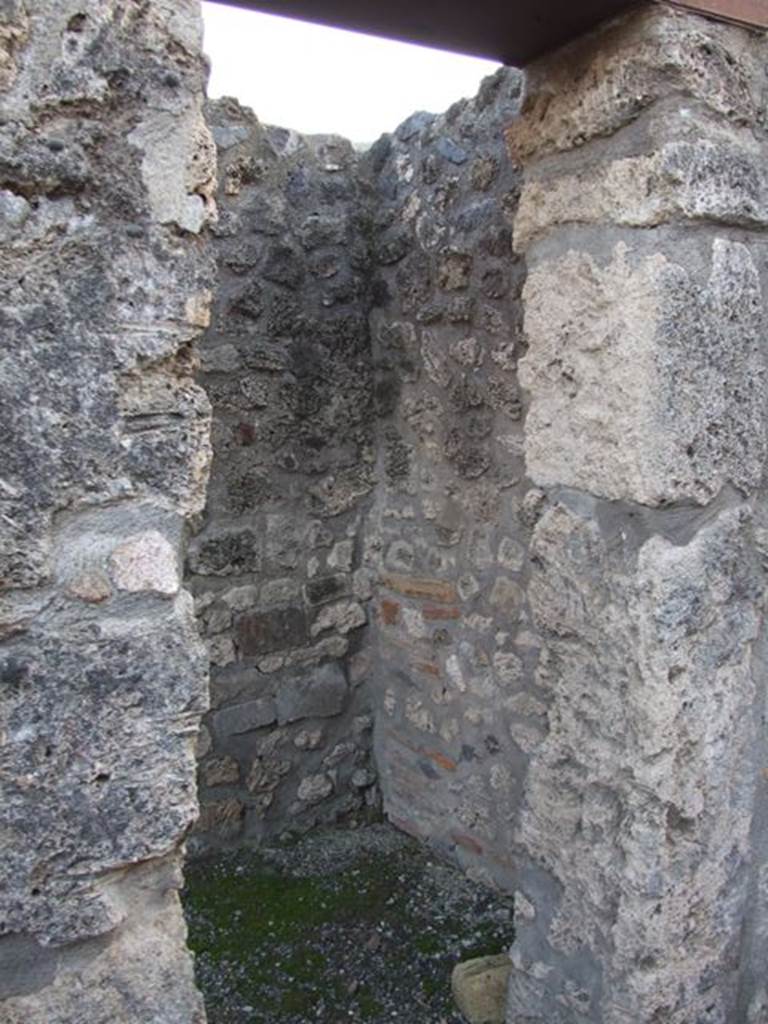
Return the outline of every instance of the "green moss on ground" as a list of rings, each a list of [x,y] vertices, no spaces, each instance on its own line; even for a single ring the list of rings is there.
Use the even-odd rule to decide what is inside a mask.
[[[418,1010],[420,1022],[455,1021],[450,998],[450,973],[456,961],[503,950],[512,939],[508,900],[500,902],[501,911],[492,909],[494,897],[458,876],[450,913],[443,913],[440,888],[447,869],[435,867],[416,845],[402,842],[396,852],[365,849],[342,869],[315,873],[279,867],[254,851],[226,854],[189,867],[184,900],[189,926],[189,940],[196,957],[198,979],[206,998],[210,1024],[299,1024],[303,1022],[391,1022],[391,1008]],[[487,904],[483,913],[476,913],[478,904]]]

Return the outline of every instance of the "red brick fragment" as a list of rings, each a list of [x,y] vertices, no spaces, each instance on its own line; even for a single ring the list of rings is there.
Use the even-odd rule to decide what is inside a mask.
[[[383,585],[388,589],[409,597],[441,603],[455,604],[457,598],[457,591],[455,585],[445,580],[411,577],[395,574],[385,574],[382,578]]]
[[[380,616],[381,622],[385,625],[395,625],[399,622],[401,606],[397,601],[385,598],[380,601]]]
[[[458,620],[461,616],[461,611],[459,607],[455,606],[442,607],[427,605],[422,608],[422,614],[424,619],[428,621],[441,621]]]
[[[481,855],[485,852],[482,846],[474,837],[466,834],[451,831],[450,836],[455,844],[476,855]]]
[[[441,767],[447,771],[453,772],[457,769],[457,764],[455,761],[438,751],[429,750],[425,750],[424,755]]]

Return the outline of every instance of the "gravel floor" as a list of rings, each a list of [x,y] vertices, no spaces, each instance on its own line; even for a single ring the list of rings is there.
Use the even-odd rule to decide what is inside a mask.
[[[293,845],[225,853],[188,864],[184,900],[199,985],[205,995],[210,1024],[346,1024],[350,1022],[429,1024],[462,1024],[450,997],[450,975],[454,964],[469,957],[501,952],[512,943],[512,900],[476,885],[408,838],[383,824],[357,830],[317,832]]]

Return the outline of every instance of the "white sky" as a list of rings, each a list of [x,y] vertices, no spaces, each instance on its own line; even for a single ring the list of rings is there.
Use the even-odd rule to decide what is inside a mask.
[[[458,99],[475,95],[481,79],[499,66],[492,62],[310,24],[204,1],[205,47],[213,65],[208,94],[212,97],[231,95],[252,108],[261,121],[308,133],[338,133],[356,142],[374,142],[382,133],[390,131],[417,109],[440,113]]]

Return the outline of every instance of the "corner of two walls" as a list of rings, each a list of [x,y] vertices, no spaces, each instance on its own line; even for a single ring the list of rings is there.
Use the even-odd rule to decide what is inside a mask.
[[[193,743],[206,703],[206,659],[179,576],[188,519],[190,586],[213,660],[212,704],[201,746],[203,828],[194,842],[255,838],[372,808],[371,728],[386,813],[479,876],[517,889],[508,1024],[765,1024],[765,40],[661,5],[636,11],[530,69],[526,101],[502,148],[502,133],[518,111],[521,78],[505,70],[443,116],[415,115],[362,159],[339,139],[308,139],[264,126],[235,106],[212,107],[211,122],[223,155],[215,249],[221,267],[201,378],[213,404],[214,459],[207,512],[209,399],[193,378],[214,275],[200,233],[213,212],[198,4],[10,0],[0,12],[1,83],[10,115],[0,129],[3,288],[8,296],[0,417],[8,440],[0,485],[2,832],[0,998],[9,1024],[202,1020],[176,890],[184,840],[196,814]]]
[[[519,176],[505,152],[504,132],[519,107],[522,75],[505,69],[484,82],[479,95],[440,116],[416,114],[361,157],[343,140],[266,127],[232,100],[209,104],[209,119],[220,150],[219,222],[214,232],[219,279],[211,326],[202,343],[203,383],[214,407],[214,458],[208,504],[189,552],[189,581],[212,656],[212,710],[203,729],[200,768],[202,813],[194,848],[294,830],[368,812],[378,806],[377,773],[384,788],[386,812],[397,823],[470,863],[496,861],[487,878],[508,877],[505,834],[492,810],[518,784],[518,747],[536,733],[540,707],[514,690],[536,658],[523,607],[525,487],[522,469],[521,405],[515,375],[523,272],[510,243]],[[377,714],[376,766],[371,759],[371,728]]]
[[[505,148],[504,133],[520,108],[523,74],[505,68],[486,80],[476,98],[458,103],[442,116],[416,114],[373,148],[369,158],[376,172],[375,305],[371,320],[381,418],[377,494],[366,531],[366,559],[377,580],[373,681],[377,709],[375,747],[386,812],[398,826],[429,842],[486,881],[509,885],[512,877],[510,824],[528,749],[542,737],[544,706],[522,683],[533,674],[538,652],[526,608],[527,542],[538,496],[525,481],[521,399],[516,372],[521,350],[523,264],[512,251],[513,222],[521,177]]]

